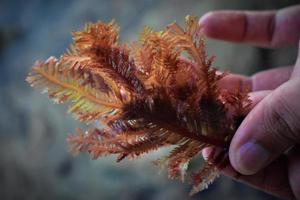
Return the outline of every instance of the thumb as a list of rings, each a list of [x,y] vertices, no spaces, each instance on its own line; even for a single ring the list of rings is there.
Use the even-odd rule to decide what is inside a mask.
[[[300,108],[299,104],[300,94],[300,78],[296,79],[292,79],[283,84],[267,96],[260,102],[256,106],[246,117],[238,129],[231,143],[229,151],[229,155],[232,166],[239,172],[246,175],[254,174],[265,167],[295,144],[300,143]]]

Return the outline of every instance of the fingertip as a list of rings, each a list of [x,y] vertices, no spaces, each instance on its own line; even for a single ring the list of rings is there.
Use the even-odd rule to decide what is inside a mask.
[[[242,27],[243,20],[243,16],[240,12],[227,10],[227,11],[222,10],[224,11],[212,11],[205,14],[200,18],[199,22],[200,28],[201,26],[200,32],[202,32],[205,36],[216,39],[232,41],[240,41],[241,34],[243,26]]]
[[[207,160],[212,150],[211,147],[206,147],[208,148],[204,148],[202,151],[202,155],[205,161],[206,160]]]
[[[220,39],[224,39],[223,35],[222,37],[222,31],[223,33],[225,28],[226,30],[226,22],[224,25],[224,20],[226,17],[226,12],[224,11],[210,11],[202,16],[199,21],[199,26],[201,27],[200,32],[206,36],[211,38]]]
[[[215,158],[222,150],[223,149],[214,146],[210,146],[205,148],[202,150],[202,155],[204,159],[205,160],[209,160]]]
[[[232,166],[240,173],[246,175],[254,174],[265,167],[277,158],[298,141],[296,132],[293,131],[298,129],[297,118],[291,113],[297,113],[298,109],[298,105],[294,99],[299,99],[298,82],[292,80],[285,83],[268,95],[263,98],[249,113],[238,128],[231,142],[229,150],[229,155]],[[282,109],[285,108],[290,108],[293,110],[287,109]],[[267,90],[265,94],[269,94]]]
[[[266,90],[264,91],[253,92],[249,93],[249,97],[252,101],[251,110],[237,130],[231,142],[229,150],[229,156],[230,162],[233,168],[238,172],[244,175],[251,175],[256,173],[265,166],[268,162],[270,158],[270,154],[254,137],[253,139],[254,134],[257,134],[258,128],[257,130],[256,122],[260,115],[254,111],[260,110],[258,104],[272,91]]]
[[[213,35],[214,20],[215,14],[213,13],[216,13],[212,11],[210,12],[209,12],[203,15],[199,20],[199,26],[201,27],[200,32],[206,36],[211,37],[209,36]]]
[[[230,161],[234,169],[244,175],[252,175],[256,173],[266,166],[266,163],[268,163],[271,157],[271,153],[264,148],[263,146],[256,142],[251,140],[243,144],[237,148],[232,148],[231,152],[229,153]]]
[[[236,154],[237,149],[235,143],[231,142],[229,150],[229,157],[230,163],[233,169],[238,172],[241,173],[241,171],[244,171],[242,170],[241,169],[241,168],[238,163],[237,154],[236,156],[237,152]]]
[[[253,115],[253,110],[257,110],[256,106],[247,116],[237,130],[231,142],[229,150],[229,156],[230,162],[232,166],[235,170],[241,174],[246,175],[252,175],[256,173],[266,166],[272,158],[271,157],[271,152],[266,149],[258,140],[253,137],[256,132],[258,131],[254,125],[256,124],[255,121],[259,115]],[[266,91],[260,94],[256,95],[252,95],[252,98],[261,98],[270,92]],[[255,100],[256,105],[260,100]]]

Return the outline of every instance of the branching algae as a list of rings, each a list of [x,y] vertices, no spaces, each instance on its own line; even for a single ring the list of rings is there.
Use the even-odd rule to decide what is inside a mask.
[[[40,61],[35,64],[26,80],[34,87],[47,91],[49,97],[59,103],[69,102],[70,106],[68,111],[74,114],[79,121],[86,123],[100,122],[102,128],[93,128],[86,131],[78,130],[76,134],[67,137],[72,153],[86,152],[90,154],[93,159],[117,153],[117,162],[127,158],[136,158],[146,153],[170,145],[175,148],[165,157],[155,161],[156,165],[168,168],[169,178],[185,178],[189,161],[200,154],[204,147],[215,146],[221,148],[222,152],[217,154],[213,151],[200,170],[191,174],[193,187],[191,195],[203,189],[217,177],[219,171],[228,161],[227,151],[231,140],[241,120],[248,111],[251,103],[246,92],[239,90],[235,92],[219,88],[218,82],[227,74],[217,72],[212,66],[213,57],[208,57],[206,53],[204,39],[199,33],[198,18],[190,16],[186,16],[184,29],[176,23],[169,24],[164,31],[156,32],[147,26],[142,32],[139,41],[132,44],[119,44],[118,39],[119,28],[113,20],[108,24],[101,22],[87,24],[83,31],[73,33],[74,42],[68,51],[58,59],[51,57],[45,61]]]

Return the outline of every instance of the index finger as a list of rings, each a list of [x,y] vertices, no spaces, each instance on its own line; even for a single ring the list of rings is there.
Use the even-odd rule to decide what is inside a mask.
[[[289,46],[296,45],[299,40],[300,32],[300,6],[294,6],[275,11],[215,11],[207,13],[200,19],[199,23],[202,28],[201,31],[207,36],[212,38],[225,40],[233,42],[243,42],[253,44],[259,46],[272,48],[277,47]]]

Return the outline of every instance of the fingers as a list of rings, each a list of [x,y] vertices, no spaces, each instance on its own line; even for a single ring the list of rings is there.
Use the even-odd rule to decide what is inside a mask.
[[[285,67],[277,68],[260,72],[250,77],[245,76],[236,74],[230,74],[226,76],[222,79],[220,80],[219,85],[222,89],[232,90],[236,89],[239,83],[243,91],[244,90],[256,91],[265,90],[271,90],[275,89],[289,79],[293,70],[293,67],[289,66]]]
[[[249,93],[249,98],[251,99],[252,103],[251,105],[252,109],[265,97],[273,91],[270,90],[263,90],[265,91],[261,91],[253,92]],[[208,158],[210,154],[213,149],[215,150],[215,154],[217,154],[223,150],[216,147],[207,147],[202,150],[202,155],[205,160],[208,159]]]
[[[277,47],[296,45],[299,39],[300,33],[300,6],[293,6],[277,11],[266,11],[262,12],[254,11],[215,11],[207,13],[200,19],[199,23],[202,28],[201,30],[206,36],[218,39],[226,40],[234,42],[244,42],[253,44],[259,46],[272,48]]]
[[[252,89],[253,91],[264,90],[273,90],[285,82],[289,80],[293,71],[293,67],[289,66],[285,67],[284,67],[258,72],[260,73],[255,74],[251,77],[252,81]]]
[[[289,199],[294,199],[294,195],[291,189],[288,177],[288,160],[283,156],[277,160],[273,162],[267,167],[263,170],[253,175],[243,175],[235,171],[230,164],[222,170],[222,174],[230,177],[236,180],[247,184],[258,189],[282,198]]]
[[[260,90],[262,91],[251,92],[247,95],[249,95],[249,99],[251,99],[251,107],[250,111],[251,110],[262,100],[272,92],[272,90]]]
[[[291,78],[299,78],[300,76],[300,41],[299,39],[299,43],[298,47],[299,45],[298,51],[298,55],[295,65]]]
[[[241,75],[235,74],[229,74],[220,80],[218,84],[222,89],[227,89],[225,90],[233,91],[237,89],[237,87],[240,87],[242,91],[248,90],[252,91],[252,79],[249,77]]]
[[[229,151],[230,160],[233,167],[239,172],[246,175],[254,174],[265,167],[289,148],[296,143],[300,143],[300,109],[299,105],[300,93],[300,79],[295,80],[290,80],[282,85],[267,96],[263,98],[246,117],[238,129],[232,140]]]
[[[300,189],[299,185],[300,181],[300,146],[293,148],[289,155],[289,159],[288,168],[289,179],[290,185],[296,197],[296,199],[300,199]]]

